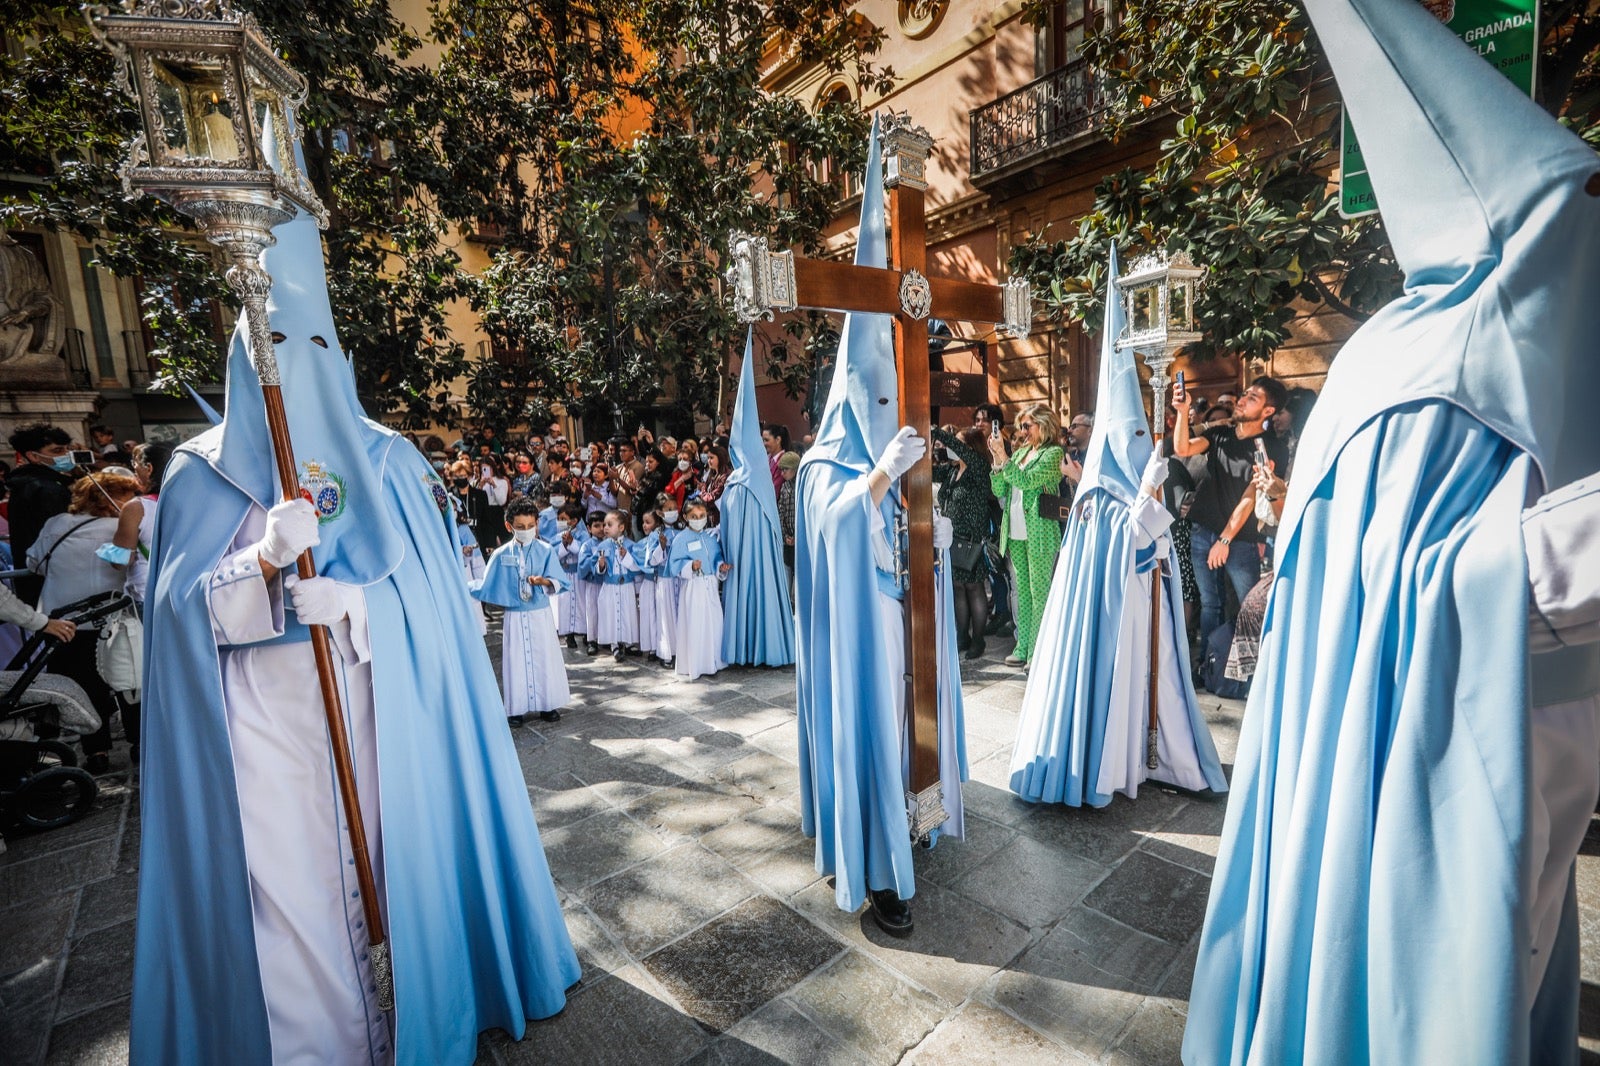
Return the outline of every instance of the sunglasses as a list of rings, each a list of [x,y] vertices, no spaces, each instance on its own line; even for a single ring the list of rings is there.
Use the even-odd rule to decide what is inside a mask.
[[[1017,428],[1025,432],[1037,427],[1035,423],[1027,422],[1017,422]]]

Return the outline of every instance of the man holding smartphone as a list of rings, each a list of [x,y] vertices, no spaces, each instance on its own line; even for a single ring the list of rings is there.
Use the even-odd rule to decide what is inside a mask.
[[[10,499],[9,512],[11,548],[14,560],[23,560],[44,524],[52,517],[66,512],[71,501],[71,487],[79,471],[67,432],[53,425],[39,423],[20,428],[11,434],[9,441],[15,453],[17,465],[5,480]],[[30,575],[15,579],[15,590],[29,606],[37,605],[44,578]]]
[[[1199,642],[1203,650],[1212,632],[1224,623],[1223,572],[1240,602],[1260,578],[1261,565],[1260,546],[1263,536],[1252,514],[1231,536],[1228,530],[1231,518],[1248,495],[1253,510],[1256,445],[1262,443],[1277,472],[1285,471],[1287,452],[1281,440],[1265,431],[1273,414],[1287,401],[1287,388],[1271,377],[1258,377],[1235,403],[1232,424],[1210,429],[1197,436],[1191,436],[1189,399],[1186,388],[1175,388],[1172,403],[1176,416],[1173,432],[1173,452],[1179,459],[1204,454],[1207,466],[1190,511],[1192,560],[1201,600]]]

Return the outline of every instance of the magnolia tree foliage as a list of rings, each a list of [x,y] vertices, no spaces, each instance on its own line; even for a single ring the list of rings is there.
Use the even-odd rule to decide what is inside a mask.
[[[1099,74],[1105,97],[1103,133],[1116,140],[1165,135],[1154,163],[1109,173],[1096,187],[1093,207],[1067,240],[1035,238],[1013,249],[1011,269],[1029,274],[1053,319],[1098,322],[1102,315],[1106,247],[1114,242],[1127,254],[1162,246],[1186,250],[1210,271],[1196,309],[1205,334],[1190,354],[1203,359],[1223,352],[1264,359],[1285,342],[1299,305],[1320,304],[1360,321],[1396,294],[1401,278],[1377,215],[1349,222],[1338,214],[1338,190],[1328,177],[1338,162],[1341,108],[1303,7],[1289,0],[1126,0],[1114,22],[1096,28],[1083,43],[1083,53]],[[1588,0],[1545,1],[1541,22],[1549,31],[1540,70],[1541,104],[1600,144],[1599,6]],[[1029,17],[1044,19],[1049,3],[1032,2]]]

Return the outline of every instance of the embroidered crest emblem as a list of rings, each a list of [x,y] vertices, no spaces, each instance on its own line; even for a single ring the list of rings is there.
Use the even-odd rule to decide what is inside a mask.
[[[430,473],[422,476],[421,480],[428,490],[442,515],[448,516],[450,512],[450,502],[448,494],[441,480],[435,475]]]
[[[1094,513],[1093,498],[1085,498],[1080,504],[1078,508],[1078,514],[1080,521],[1087,522],[1092,519]]]
[[[329,523],[341,517],[346,505],[346,488],[343,479],[336,473],[315,460],[303,462],[300,483],[303,493],[316,509],[320,526]]]

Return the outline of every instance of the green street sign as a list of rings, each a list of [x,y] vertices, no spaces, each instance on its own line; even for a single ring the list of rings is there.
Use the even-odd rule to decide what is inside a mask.
[[[1538,55],[1538,0],[1422,0],[1423,4],[1497,70],[1531,96],[1534,90]],[[1356,218],[1379,210],[1362,152],[1347,113],[1342,120],[1340,211],[1344,218]]]

